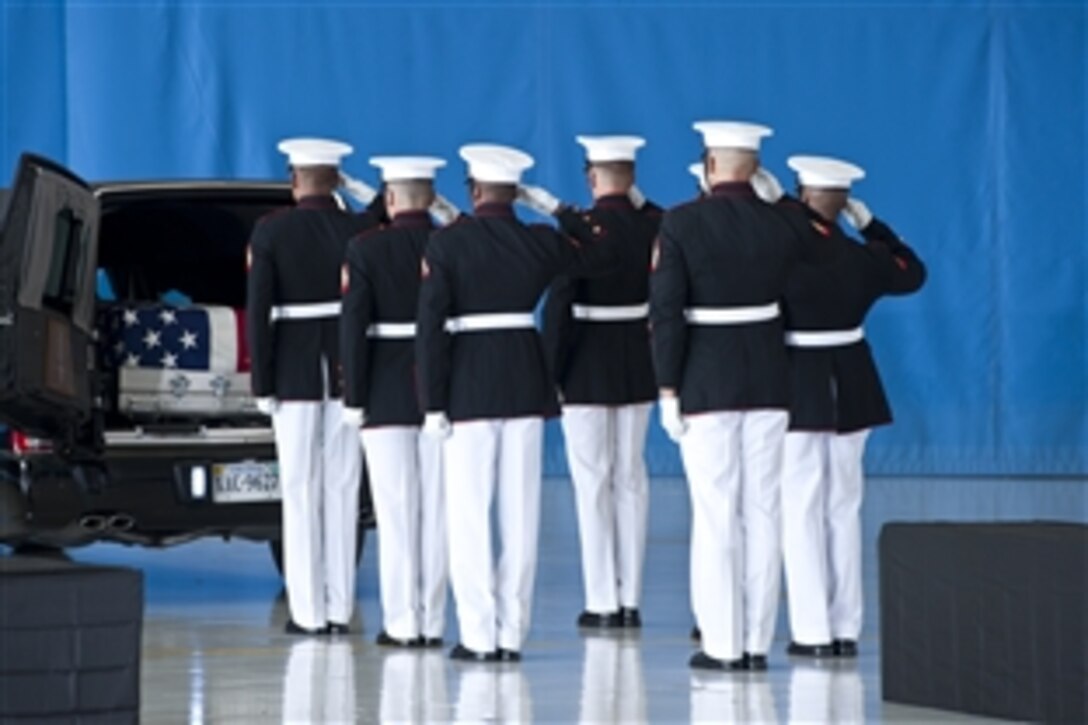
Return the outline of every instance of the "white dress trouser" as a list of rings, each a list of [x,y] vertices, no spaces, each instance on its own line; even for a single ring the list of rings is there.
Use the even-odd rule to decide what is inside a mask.
[[[580,538],[583,583],[587,611],[610,614],[620,607],[637,608],[640,604],[648,509],[648,477],[643,454],[651,408],[651,403],[620,406],[567,405],[563,409],[562,421],[568,461],[574,488]]]
[[[347,624],[351,618],[354,601],[359,488],[362,462],[359,440],[353,428],[343,423],[341,402],[337,399],[320,402],[280,402],[272,416],[283,496],[282,504],[284,569],[290,615],[299,626],[318,629],[329,622]]]
[[[679,441],[692,501],[691,591],[694,614],[701,632],[704,653],[719,660],[736,660],[742,653],[767,654],[773,637],[781,577],[781,561],[779,491],[783,440],[788,420],[787,412],[775,410],[706,413],[686,417],[688,428]]]
[[[431,638],[440,638],[444,631],[447,576],[445,517],[441,462],[442,443],[422,433],[418,427],[391,426],[364,429],[361,434],[377,522],[379,553],[379,577],[384,631],[394,638],[408,640],[422,635]]]
[[[847,434],[816,432],[789,432],[786,437],[783,471],[783,542],[791,631],[794,640],[802,644],[825,644],[834,639],[858,639],[861,631],[863,611],[860,511],[864,487],[863,456],[869,429]]]
[[[516,651],[521,649],[530,624],[532,596],[536,570],[540,507],[543,419],[536,417],[455,422],[444,450],[449,567],[462,644],[475,652],[492,652],[498,647]],[[501,553],[495,567],[492,552],[491,500],[497,499],[497,522]]]

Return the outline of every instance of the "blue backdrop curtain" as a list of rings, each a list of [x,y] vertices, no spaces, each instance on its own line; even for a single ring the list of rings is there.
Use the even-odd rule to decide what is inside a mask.
[[[447,156],[452,165],[439,180],[440,191],[464,206],[463,171],[455,151],[463,141],[492,140],[524,147],[538,159],[530,178],[572,201],[587,202],[575,133],[639,132],[650,140],[639,160],[640,186],[666,207],[691,197],[694,183],[685,170],[701,151],[691,121],[711,117],[751,119],[776,128],[764,151],[765,164],[790,186],[785,158],[799,152],[836,154],[855,160],[870,172],[855,192],[915,247],[930,266],[930,282],[918,296],[882,301],[866,324],[896,415],[896,423],[872,436],[867,467],[877,473],[1085,474],[1088,446],[1086,400],[1085,65],[1084,4],[970,3],[630,3],[157,3],[5,2],[0,20],[0,169],[11,169],[23,149],[50,155],[91,180],[143,177],[283,178],[284,162],[274,149],[279,137],[319,133],[350,140],[359,150],[345,165],[352,173],[374,181],[366,156],[381,153],[426,153]],[[677,451],[654,422],[646,455],[655,474],[680,473]],[[550,472],[564,471],[561,435],[550,427],[546,458]]]

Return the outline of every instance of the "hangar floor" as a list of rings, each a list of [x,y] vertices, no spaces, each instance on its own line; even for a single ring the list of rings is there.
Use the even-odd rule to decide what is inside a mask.
[[[573,624],[581,603],[573,506],[569,484],[559,479],[545,481],[539,570],[532,630],[520,665],[483,666],[452,663],[443,652],[392,652],[372,644],[380,624],[377,594],[374,533],[369,534],[358,583],[358,606],[353,635],[333,640],[301,639],[283,634],[286,611],[279,581],[265,546],[242,542],[203,541],[163,551],[99,545],[71,552],[76,560],[138,567],[145,572],[146,606],[142,671],[142,721],[146,723],[399,722],[485,721],[614,722],[712,720],[730,722],[966,722],[978,719],[885,703],[880,698],[875,543],[880,526],[888,520],[1084,518],[1086,488],[1082,480],[870,479],[865,508],[867,619],[859,660],[820,667],[790,661],[783,652],[788,636],[781,607],[778,637],[767,674],[696,676],[685,664],[694,647],[687,637],[692,623],[687,595],[688,499],[681,479],[653,480],[643,630],[635,635],[585,636]],[[457,640],[452,611],[446,643]]]

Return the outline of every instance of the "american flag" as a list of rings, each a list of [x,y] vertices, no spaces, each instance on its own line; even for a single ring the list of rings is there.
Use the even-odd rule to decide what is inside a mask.
[[[249,361],[244,332],[244,311],[215,306],[119,305],[106,309],[102,314],[99,329],[104,338],[102,348],[106,364],[118,368],[171,369],[216,372],[249,371]]]

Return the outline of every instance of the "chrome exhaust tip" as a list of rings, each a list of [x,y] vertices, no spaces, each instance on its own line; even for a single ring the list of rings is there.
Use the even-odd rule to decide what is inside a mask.
[[[99,532],[105,529],[107,525],[107,517],[97,514],[89,514],[80,518],[78,522],[79,526],[86,531]]]
[[[117,531],[130,531],[135,525],[135,518],[127,514],[117,514],[112,516],[106,521],[106,525],[109,529]]]

